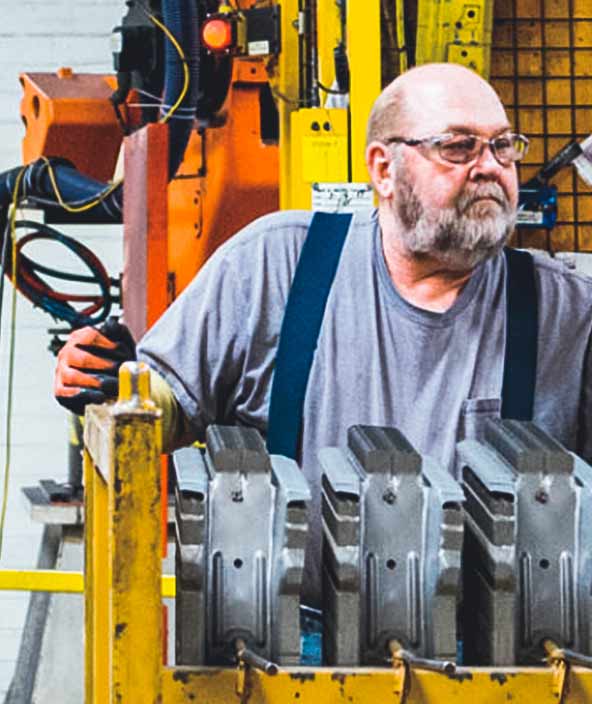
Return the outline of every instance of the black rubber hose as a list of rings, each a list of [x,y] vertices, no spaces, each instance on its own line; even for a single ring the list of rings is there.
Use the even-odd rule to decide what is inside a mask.
[[[199,49],[197,4],[195,0],[163,0],[163,22],[176,38],[183,51],[189,70],[189,87],[182,101],[169,120],[169,179],[173,178],[182,160],[193,127],[199,91]],[[109,185],[81,174],[69,161],[52,157],[50,160],[56,183],[63,201],[71,205],[80,205],[98,199]],[[46,160],[39,159],[26,167],[19,189],[19,198],[26,194],[42,206],[52,210],[59,207]],[[183,89],[184,83],[183,60],[171,42],[165,41],[165,87],[161,111],[164,116],[177,101]],[[107,197],[102,199],[93,207],[72,219],[89,222],[96,221],[118,223],[122,222],[123,188],[120,184]],[[0,211],[7,209],[13,199],[18,175],[23,167],[17,167],[0,174]]]
[[[109,185],[96,180],[82,174],[70,163],[62,159],[49,159],[58,189],[64,201],[70,204],[81,204],[95,200]],[[21,180],[18,197],[27,194],[56,203],[56,197],[46,160],[39,159],[25,167],[25,171]],[[97,211],[109,222],[120,223],[122,219],[122,210],[123,190],[120,185],[88,212]],[[8,208],[13,199],[18,175],[23,167],[18,167],[0,174],[0,209]]]
[[[199,24],[196,0],[163,0],[162,7],[164,23],[177,40],[183,51],[189,71],[189,87],[182,101],[169,121],[169,179],[174,177],[183,159],[186,147],[193,127],[199,91]],[[165,41],[165,83],[161,115],[164,116],[177,101],[183,89],[184,81],[183,61],[171,41]]]

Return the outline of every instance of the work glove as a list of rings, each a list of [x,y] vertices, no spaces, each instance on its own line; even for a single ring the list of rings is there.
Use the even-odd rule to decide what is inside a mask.
[[[107,400],[118,396],[118,374],[121,363],[136,360],[135,343],[128,328],[119,322],[116,317],[110,317],[100,328],[86,327],[73,331],[59,353],[54,382],[54,395],[61,405],[78,415],[82,415],[87,404],[101,404]]]

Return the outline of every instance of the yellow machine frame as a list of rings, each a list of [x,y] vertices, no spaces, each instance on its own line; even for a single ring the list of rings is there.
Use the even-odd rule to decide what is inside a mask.
[[[149,370],[144,364],[126,363],[120,371],[120,397],[114,406],[90,406],[86,412],[84,461],[86,488],[86,510],[85,558],[85,680],[86,704],[174,704],[185,702],[275,704],[297,701],[301,704],[348,701],[352,704],[454,702],[489,704],[495,702],[579,703],[592,700],[592,671],[569,667],[560,650],[550,651],[548,668],[460,668],[453,676],[414,669],[395,657],[390,667],[346,669],[322,668],[284,668],[274,677],[242,665],[237,668],[167,667],[162,664],[162,625],[160,531],[160,476],[159,461],[161,441],[160,414],[150,399]]]

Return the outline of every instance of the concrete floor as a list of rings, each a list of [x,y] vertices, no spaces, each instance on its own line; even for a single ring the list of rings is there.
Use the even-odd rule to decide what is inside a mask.
[[[17,3],[0,0],[0,10],[3,18],[0,49],[0,172],[21,164],[20,141],[24,131],[19,115],[20,89],[18,74],[22,71],[53,71],[66,64],[81,72],[107,72],[112,70],[109,38],[112,28],[118,24],[126,9],[123,0],[53,0],[27,0]],[[62,479],[66,474],[67,434],[65,414],[52,398],[53,357],[47,350],[47,328],[55,325],[52,319],[19,296],[16,321],[16,346],[13,407],[11,420],[12,434],[7,520],[0,561],[0,569],[31,568],[35,566],[42,527],[31,521],[21,496],[20,487],[36,483],[39,478]],[[12,676],[29,597],[26,593],[0,592],[0,701],[2,701]],[[11,285],[4,288],[0,345],[0,494],[2,489],[6,450],[6,426]],[[122,255],[120,227],[70,228],[66,231],[90,246],[97,252],[113,275],[120,272]],[[48,266],[66,266],[63,247],[54,246],[30,252],[41,255]]]
[[[36,563],[42,527],[30,519],[27,505],[21,495],[21,486],[32,485],[42,478],[65,479],[67,471],[67,427],[66,414],[52,397],[52,380],[55,360],[46,348],[50,338],[46,329],[53,324],[49,317],[31,306],[29,302],[19,296],[17,308],[16,345],[11,432],[12,437],[7,516],[0,569],[31,569]],[[28,593],[0,592],[0,702],[11,679],[28,601]],[[6,453],[6,403],[7,399],[10,304],[12,290],[9,285],[5,290],[2,321],[2,338],[0,342],[0,470],[3,475]],[[98,232],[91,229],[77,233],[78,238],[93,248],[111,272],[119,272],[122,255],[120,227],[102,228]],[[60,253],[56,246],[54,255],[44,260],[51,266],[60,265]]]

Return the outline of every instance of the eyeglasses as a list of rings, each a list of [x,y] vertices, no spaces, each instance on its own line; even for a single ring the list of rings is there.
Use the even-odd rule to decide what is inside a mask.
[[[421,139],[407,139],[400,137],[391,137],[382,141],[386,144],[400,143],[410,146],[416,147],[423,151],[428,158],[434,155],[439,156],[443,161],[456,164],[466,164],[479,158],[483,152],[484,148],[488,145],[494,157],[500,165],[505,166],[522,159],[528,151],[529,140],[525,136],[515,133],[506,133],[489,139],[470,134],[461,134],[448,133]]]

